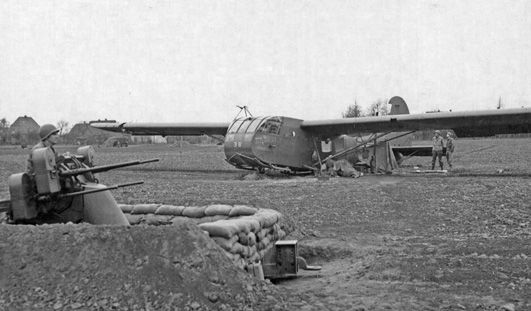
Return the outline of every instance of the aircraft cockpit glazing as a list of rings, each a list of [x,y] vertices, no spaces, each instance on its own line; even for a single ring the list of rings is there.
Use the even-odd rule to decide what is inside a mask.
[[[252,118],[238,119],[234,121],[228,130],[228,134],[252,133],[256,132],[257,133],[269,134],[278,135],[280,131],[281,123],[280,118],[276,117],[258,117],[256,118]]]

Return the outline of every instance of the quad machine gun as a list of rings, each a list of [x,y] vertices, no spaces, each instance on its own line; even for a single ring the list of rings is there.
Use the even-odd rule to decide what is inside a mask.
[[[76,154],[66,153],[57,157],[50,148],[38,148],[32,151],[29,166],[33,169],[29,172],[18,173],[8,176],[10,199],[6,200],[0,200],[0,212],[7,212],[8,223],[21,223],[78,222],[83,221],[95,224],[116,224],[125,225],[129,224],[109,190],[135,185],[143,183],[142,181],[106,186],[100,184],[94,174],[128,166],[143,164],[157,161],[160,159],[141,160],[98,166],[93,166],[94,150],[91,146],[84,146],[77,149]]]

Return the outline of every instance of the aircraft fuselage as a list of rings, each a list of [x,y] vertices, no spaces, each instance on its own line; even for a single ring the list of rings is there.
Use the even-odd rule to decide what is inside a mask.
[[[375,146],[376,142],[372,136],[361,136],[353,137],[345,135],[335,136],[320,136],[305,130],[301,127],[303,120],[286,117],[276,117],[250,117],[237,119],[231,123],[225,136],[224,149],[227,162],[238,168],[262,171],[267,168],[295,173],[300,172],[308,172],[317,168],[316,164],[330,156],[336,159],[345,159],[352,163],[361,162],[369,163],[377,157],[376,150],[368,147]],[[390,135],[384,134],[379,137],[385,141],[394,140],[394,145],[411,146],[409,132],[397,132]],[[385,151],[379,157],[387,157],[385,149],[380,149]],[[353,148],[357,150],[354,152],[347,152]],[[415,152],[420,151],[418,146]]]
[[[283,169],[288,168],[293,171],[308,170],[308,166],[313,166],[312,153],[316,150],[314,146],[314,137],[301,129],[300,125],[303,120],[285,117],[249,117],[235,120],[230,126],[225,137],[224,148],[226,159],[229,163],[239,168],[250,169],[279,168]]]

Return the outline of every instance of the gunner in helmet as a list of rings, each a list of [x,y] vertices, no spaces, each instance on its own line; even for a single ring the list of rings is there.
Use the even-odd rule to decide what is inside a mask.
[[[28,158],[27,172],[31,174],[33,173],[33,167],[32,154],[35,149],[40,148],[45,148],[47,147],[51,149],[57,158],[57,153],[53,147],[58,141],[58,136],[59,130],[54,125],[50,124],[45,124],[40,127],[39,132],[40,141],[33,147],[30,153],[29,160]]]

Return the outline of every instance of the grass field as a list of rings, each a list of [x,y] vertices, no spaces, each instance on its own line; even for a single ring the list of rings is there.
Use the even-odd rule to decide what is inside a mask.
[[[298,299],[320,310],[366,309],[371,310],[464,310],[501,310],[510,303],[518,310],[531,310],[531,139],[457,139],[454,170],[446,175],[389,175],[367,176],[358,179],[338,178],[322,181],[309,177],[266,178],[258,180],[241,180],[246,171],[236,170],[225,162],[221,146],[184,146],[150,145],[97,149],[97,165],[136,159],[161,158],[160,162],[99,174],[99,180],[106,185],[143,179],[146,184],[113,192],[118,202],[131,203],[149,202],[182,205],[201,205],[215,203],[240,203],[276,209],[294,222],[297,229],[291,236],[300,240],[300,251],[313,263],[323,265],[323,271],[303,274],[299,278],[277,284],[294,295],[293,308],[298,309]],[[7,175],[24,170],[28,151],[15,148],[1,148],[0,153],[0,193],[7,197]],[[410,158],[404,165],[406,169],[416,166],[427,168],[431,166],[431,158]],[[60,151],[75,151],[74,147],[59,147]]]

